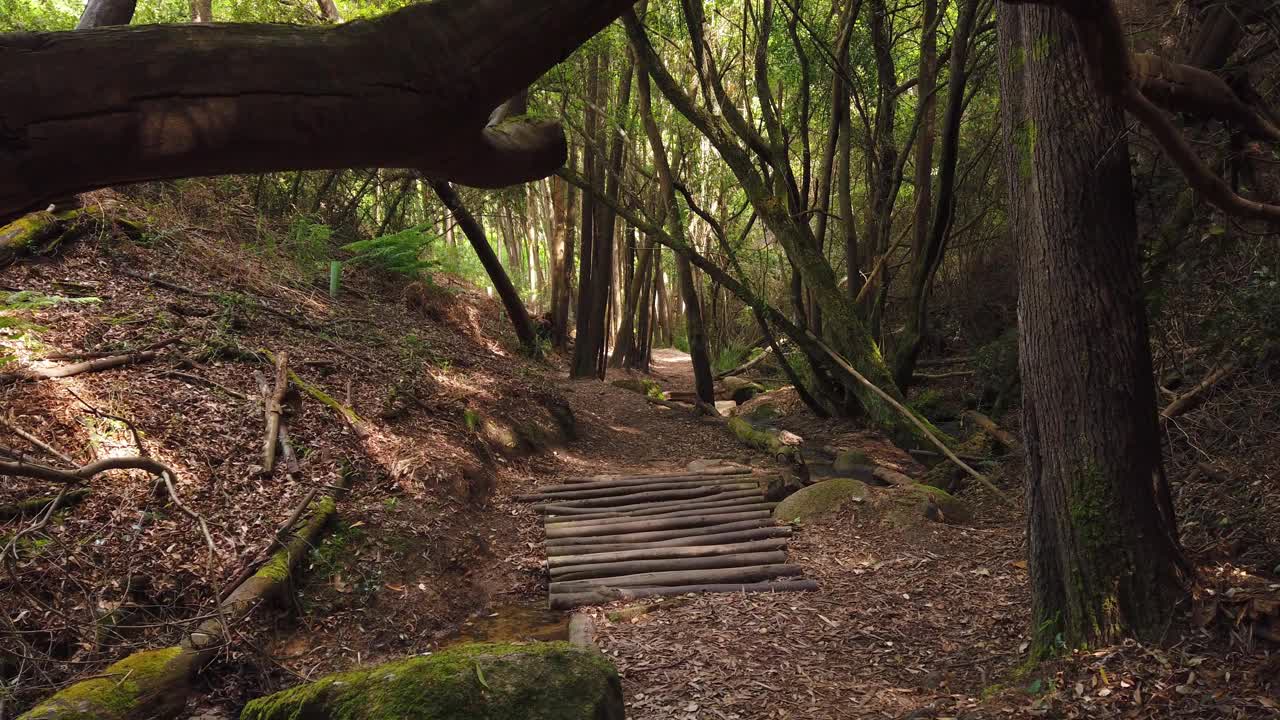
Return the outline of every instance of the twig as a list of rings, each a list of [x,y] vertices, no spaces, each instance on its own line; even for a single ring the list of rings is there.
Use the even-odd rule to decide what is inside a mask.
[[[1207,391],[1220,381],[1235,371],[1236,367],[1233,362],[1227,362],[1211,371],[1201,382],[1187,392],[1171,401],[1160,413],[1162,420],[1167,420],[1175,418],[1191,410],[1202,402]]]
[[[935,381],[953,378],[974,376],[976,371],[969,370],[967,371],[955,371],[932,374],[928,373],[913,373],[913,379],[923,381]]]
[[[809,338],[833,360],[839,367],[877,395],[901,414],[920,430],[924,437],[937,447],[947,458],[979,482],[1000,499],[1012,507],[1017,507],[1012,499],[993,484],[990,480],[967,464],[931,432],[925,424],[913,413],[891,396],[873,383],[860,373],[844,358],[811,332],[806,332]]]
[[[0,417],[0,424],[12,432],[47,454],[56,458],[68,464],[74,464],[75,462],[72,458],[54,447],[44,442],[37,437],[27,432],[17,425],[12,413],[12,411],[8,418]]]
[[[192,384],[202,385],[216,389],[231,397],[241,400],[248,400],[248,396],[227,387],[214,381],[200,376],[179,371],[168,371],[160,374],[163,377],[171,377]]]
[[[217,551],[216,546],[204,518],[184,504],[179,497],[173,481],[172,471],[165,471],[161,475],[171,500],[176,507],[185,514],[196,521],[203,534],[209,550],[208,563],[208,569],[211,573],[216,564]]]

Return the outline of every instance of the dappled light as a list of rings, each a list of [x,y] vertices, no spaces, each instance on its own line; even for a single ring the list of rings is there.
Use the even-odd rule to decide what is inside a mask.
[[[1201,3],[1040,0],[393,0],[0,0],[0,720],[339,720],[525,718],[601,720],[844,720],[850,718],[1262,718],[1280,715],[1280,170],[1276,160],[1280,9],[1252,0]]]

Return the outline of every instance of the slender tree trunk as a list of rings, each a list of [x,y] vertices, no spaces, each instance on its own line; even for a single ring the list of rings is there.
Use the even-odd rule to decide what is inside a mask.
[[[431,181],[432,188],[441,201],[450,211],[468,239],[490,278],[508,314],[521,345],[531,354],[536,354],[539,350],[536,334],[525,307],[487,238],[482,227],[466,208],[450,184],[443,181]]]
[[[191,22],[196,23],[206,23],[213,22],[212,5],[212,0],[190,0],[190,8]]]
[[[938,199],[932,214],[932,222],[921,243],[913,247],[910,301],[905,329],[895,359],[895,380],[904,391],[911,384],[917,358],[928,332],[927,321],[928,302],[934,277],[943,260],[947,241],[954,218],[956,199],[956,180],[961,126],[968,75],[968,46],[976,20],[980,0],[961,0],[962,4],[953,40],[947,103],[939,162]],[[920,210],[918,206],[916,221],[920,221]]]
[[[687,256],[683,253],[677,253],[675,260],[685,312],[687,335],[695,379],[695,390],[701,400],[710,404],[714,404],[714,389],[705,327],[693,271]],[[665,203],[668,228],[673,236],[685,242],[685,225],[681,209],[676,200],[673,179],[664,144],[652,110],[648,74],[641,73],[637,83],[639,112],[652,149],[661,193]]]
[[[343,19],[340,12],[337,7],[334,0],[316,0],[322,17],[327,21],[333,23],[341,23]]]
[[[639,244],[634,239],[635,229],[631,229],[632,237],[631,244],[636,248],[635,253],[639,258],[635,269],[630,275],[626,297],[622,306],[621,323],[610,361],[610,367],[630,366],[636,344],[636,315],[645,313],[642,305],[646,280],[653,253],[649,250],[639,248]]]
[[[1032,620],[1036,653],[1113,644],[1129,634],[1153,640],[1163,634],[1185,594],[1186,565],[1178,542],[1162,466],[1146,314],[1142,296],[1125,120],[1117,105],[1091,89],[1079,42],[1066,15],[1052,7],[999,5],[1001,113],[1011,226],[1018,244],[1020,342]]]
[[[552,198],[551,280],[552,344],[561,350],[567,346],[567,333],[571,295],[572,248],[571,239],[572,211],[570,207],[571,190],[567,182],[558,177],[550,178]]]
[[[595,375],[595,357],[598,347],[592,335],[591,321],[595,314],[591,304],[596,294],[594,281],[596,226],[597,212],[593,193],[583,192],[581,206],[581,240],[574,354],[569,376],[576,378]],[[601,135],[599,112],[601,74],[599,53],[591,53],[588,59],[585,118],[585,129],[591,141],[584,146],[583,155],[584,173],[593,187],[604,187],[597,158],[597,143]]]

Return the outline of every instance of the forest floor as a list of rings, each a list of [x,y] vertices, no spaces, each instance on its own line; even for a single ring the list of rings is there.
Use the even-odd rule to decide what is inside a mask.
[[[0,404],[7,419],[80,461],[143,451],[178,470],[177,492],[210,526],[217,550],[211,560],[200,531],[139,473],[117,472],[89,482],[93,494],[24,543],[0,580],[0,610],[13,625],[0,630],[0,718],[136,649],[174,643],[308,492],[350,473],[355,481],[338,503],[339,521],[305,561],[292,603],[253,614],[202,677],[192,718],[231,718],[247,699],[326,673],[473,639],[526,640],[563,637],[565,616],[544,610],[546,583],[540,517],[512,496],[578,474],[675,470],[696,459],[724,458],[762,468],[775,462],[745,448],[719,426],[605,382],[566,379],[562,358],[537,363],[518,354],[496,300],[449,282],[404,291],[404,282],[353,271],[337,301],[327,298],[319,274],[306,275],[261,249],[231,241],[249,234],[254,212],[212,204],[146,220],[155,230],[142,240],[75,244],[57,258],[12,266],[0,278],[1,289],[46,298],[86,295],[96,300],[11,304],[0,349],[35,367],[55,353],[130,349],[177,337],[155,360],[97,373],[0,387]],[[1225,627],[1217,618],[1173,629],[1163,647],[1126,644],[1035,666],[1025,666],[1029,597],[1020,513],[1007,511],[975,490],[960,491],[977,516],[970,525],[888,525],[857,504],[797,529],[789,554],[821,588],[814,593],[702,596],[665,602],[634,620],[611,622],[607,608],[594,608],[600,645],[622,672],[630,719],[652,718],[1275,717],[1280,655],[1242,626]],[[259,348],[287,352],[300,376],[354,407],[368,426],[363,438],[310,396],[293,399],[287,425],[301,457],[300,473],[260,474],[263,417],[254,373],[272,370],[252,356]],[[577,418],[578,438],[533,454],[496,451],[469,423],[469,412],[521,423],[565,403]],[[812,442],[856,445],[874,459],[913,473],[922,470],[904,452],[855,424],[817,421],[799,411],[781,422]],[[1267,591],[1225,565],[1202,563],[1202,586],[1228,603]],[[652,376],[669,391],[691,388],[687,355],[657,350]],[[49,483],[14,477],[0,485],[0,504],[54,491]],[[1020,496],[1017,466],[1005,461],[995,478],[1011,495]],[[0,444],[56,464],[6,429]],[[207,378],[244,397],[182,380],[174,372]],[[28,521],[0,523],[0,542]],[[156,284],[138,273],[154,273],[188,292]]]

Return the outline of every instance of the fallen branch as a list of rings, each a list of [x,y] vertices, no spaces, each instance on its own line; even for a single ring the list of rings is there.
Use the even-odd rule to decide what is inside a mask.
[[[726,377],[738,375],[752,369],[761,363],[774,352],[772,348],[765,348],[759,355],[735,368],[719,373],[714,376],[714,380],[721,380]],[[778,344],[785,345],[785,339]]]
[[[71,457],[37,437],[27,432],[17,424],[11,412],[8,418],[0,417],[0,424],[29,443],[47,454],[60,460],[69,465],[76,463]]]
[[[923,360],[916,363],[917,367],[933,367],[942,366],[972,362],[975,358],[971,355],[967,356],[960,356],[949,358],[943,358],[927,360]]]
[[[1001,500],[1012,507],[1016,506],[1013,500],[981,474],[962,460],[944,443],[936,437],[916,415],[861,374],[846,360],[815,335],[808,331],[809,338],[841,368],[895,409],[907,419],[950,460],[975,479]]]
[[[264,411],[266,426],[263,448],[263,475],[270,475],[274,468],[281,424],[282,403],[288,384],[287,351],[282,351],[274,358],[275,368],[275,388],[268,394],[264,392]]]
[[[1193,409],[1203,402],[1208,390],[1219,382],[1233,373],[1237,368],[1233,362],[1228,362],[1214,369],[1199,383],[1189,391],[1177,397],[1172,401],[1161,411],[1160,415],[1163,420],[1169,420],[1177,417]]]
[[[69,353],[61,352],[48,354],[42,359],[49,360],[92,360],[136,354],[142,352],[158,350],[173,344],[181,340],[183,336],[175,335],[160,340],[142,347],[125,350],[94,352]]]
[[[948,379],[963,377],[970,377],[976,375],[976,371],[970,370],[965,371],[956,371],[937,373],[932,374],[928,373],[920,373],[918,372],[913,374],[913,379],[919,381],[938,381]]]
[[[113,356],[49,368],[24,368],[6,376],[11,380],[20,380],[61,379],[91,372],[96,372],[149,361],[158,357],[160,351],[142,351],[135,353]]]
[[[7,522],[21,517],[37,516],[48,508],[50,504],[58,500],[57,496],[42,496],[0,505],[0,522]],[[60,507],[66,507],[72,504],[80,502],[90,494],[90,490],[86,488],[79,488],[67,491],[63,496]]]
[[[290,369],[287,373],[288,379],[299,389],[336,412],[358,437],[367,437],[368,430],[363,419],[351,408],[343,404],[317,387],[305,381]],[[271,362],[275,363],[275,356],[265,349],[261,351]]]
[[[231,397],[241,400],[248,400],[248,396],[214,381],[200,376],[179,371],[169,371],[160,374],[161,377],[171,377],[190,384],[200,385],[212,388],[218,390]]]
[[[987,415],[974,411],[967,411],[962,416],[970,420],[982,430],[1008,450],[1015,450],[1018,445],[1016,438],[1009,432],[1000,428],[998,424]]]

